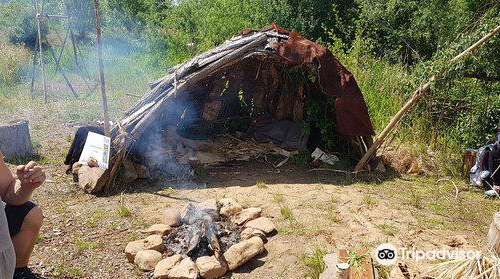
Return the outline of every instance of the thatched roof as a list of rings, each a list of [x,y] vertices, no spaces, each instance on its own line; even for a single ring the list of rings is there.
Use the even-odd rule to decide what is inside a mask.
[[[363,136],[368,138],[374,134],[363,97],[352,74],[337,60],[327,48],[310,41],[293,32],[287,31],[273,24],[270,28],[259,30],[244,30],[238,35],[228,40],[221,45],[201,54],[186,62],[174,67],[168,71],[168,75],[150,84],[150,90],[140,101],[126,112],[112,132],[115,154],[112,160],[115,166],[111,172],[111,178],[115,176],[117,163],[124,157],[132,144],[154,123],[170,110],[174,110],[180,100],[184,95],[191,94],[192,89],[196,87],[200,88],[200,81],[207,82],[207,78],[219,72],[223,69],[227,69],[249,58],[256,58],[260,61],[267,60],[272,60],[282,64],[303,66],[316,73],[319,81],[320,90],[326,95],[336,97],[335,103],[336,123],[337,131],[342,135],[349,137]],[[257,79],[260,69],[260,65],[255,73],[250,74]]]

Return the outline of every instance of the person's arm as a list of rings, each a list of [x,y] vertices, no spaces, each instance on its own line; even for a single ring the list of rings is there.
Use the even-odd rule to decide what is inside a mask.
[[[36,166],[36,163],[32,161],[25,165],[21,165],[16,168],[16,177],[10,172],[3,159],[3,155],[0,150],[0,194],[4,202],[10,205],[20,205],[26,203],[31,196],[34,190],[42,185],[46,177],[44,172],[40,167]]]

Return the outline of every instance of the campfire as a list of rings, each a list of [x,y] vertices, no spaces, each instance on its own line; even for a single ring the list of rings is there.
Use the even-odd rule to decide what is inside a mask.
[[[153,271],[153,278],[217,278],[223,276],[229,270],[234,270],[265,251],[264,243],[268,241],[266,237],[277,229],[269,218],[261,217],[262,209],[253,207],[244,209],[233,199],[226,198],[218,201],[210,200],[200,203],[187,203],[182,210],[167,208],[163,215],[163,224],[156,224],[141,232],[150,235],[146,238],[128,243],[125,249],[125,253],[129,262],[134,262],[142,271]]]

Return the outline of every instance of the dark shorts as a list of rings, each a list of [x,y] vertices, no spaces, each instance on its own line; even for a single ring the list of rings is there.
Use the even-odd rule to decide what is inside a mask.
[[[36,205],[35,203],[29,201],[24,204],[15,206],[11,205],[5,205],[5,209],[9,230],[10,236],[12,237],[18,234],[20,231],[25,218],[28,214]]]

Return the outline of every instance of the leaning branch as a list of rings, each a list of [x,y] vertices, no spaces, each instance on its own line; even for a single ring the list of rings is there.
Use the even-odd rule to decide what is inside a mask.
[[[369,149],[364,155],[355,167],[355,171],[359,171],[364,168],[364,167],[369,160],[384,141],[388,134],[393,130],[396,125],[421,97],[428,93],[431,85],[442,73],[439,73],[429,78],[429,79],[425,84],[413,92],[412,96],[391,120],[384,130],[380,134],[377,139]],[[458,55],[451,60],[451,64],[459,60],[467,55],[473,51],[481,47],[485,43],[500,32],[500,24],[488,34],[475,43]]]

